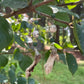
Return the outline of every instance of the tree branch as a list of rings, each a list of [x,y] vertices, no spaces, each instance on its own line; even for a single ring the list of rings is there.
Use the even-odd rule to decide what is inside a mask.
[[[37,8],[41,6],[49,3],[54,1],[55,0],[50,0],[41,2],[37,4],[34,6],[32,6],[32,0],[31,0],[28,6],[17,11],[15,11],[9,14],[3,16],[4,18],[8,18],[12,16],[21,14],[25,13],[29,12],[28,13],[36,11],[35,10],[35,8]],[[81,3],[84,2],[84,0],[82,0],[78,2],[74,2],[65,4],[57,5],[60,6],[73,5],[76,5]],[[64,23],[65,23],[65,22],[64,21]]]
[[[5,18],[9,18],[9,17],[21,14],[26,13],[30,13],[35,11],[35,8],[39,7],[45,4],[47,4],[55,0],[44,1],[35,5],[36,6],[32,6],[32,0],[31,0],[28,6],[17,11],[15,11],[9,14],[2,16]]]
[[[56,6],[61,6],[72,5],[77,5],[84,2],[84,0],[81,0],[81,1],[68,3],[59,5]]]
[[[31,77],[31,71],[32,73],[34,69],[36,65],[37,65],[41,58],[41,57],[40,53],[39,55],[36,55],[34,60],[32,64],[26,69],[26,77],[27,79],[30,75]]]
[[[52,49],[50,56],[49,56],[47,61],[45,65],[44,64],[45,73],[48,74],[52,71],[55,60],[58,56],[58,55],[55,49]]]
[[[21,14],[25,13],[29,13],[34,12],[46,17],[51,18],[52,18],[52,17],[46,14],[40,12],[40,13],[35,11],[35,9],[41,6],[49,3],[54,1],[55,0],[50,0],[41,2],[33,6],[32,5],[32,0],[31,0],[28,6],[17,11],[15,11],[9,14],[3,16],[4,18],[8,18],[12,16]],[[76,5],[81,3],[84,2],[84,0],[80,0],[82,1],[70,3],[59,5],[57,6],[61,6],[72,5]],[[58,19],[54,18],[53,17],[54,20],[59,22],[62,23],[67,24],[65,25],[71,26],[72,24]]]
[[[17,11],[15,11],[9,14],[3,16],[4,18],[8,18],[12,16],[22,14],[27,12],[31,12],[32,11],[30,7],[31,6],[27,6],[27,7],[21,9]]]
[[[0,53],[0,55],[7,54],[15,54],[12,52],[4,52]],[[24,55],[29,55],[34,52],[19,52],[22,53]]]
[[[40,3],[35,5],[34,8],[37,8],[41,6],[49,3],[55,1],[53,0],[50,0],[41,2]]]
[[[69,26],[72,25],[67,22],[54,18],[53,18],[49,15],[41,12],[35,11],[35,13],[36,13],[43,16],[54,19],[54,20],[65,24]]]
[[[28,6],[31,5],[32,5],[33,0],[29,0],[31,1],[29,2]]]

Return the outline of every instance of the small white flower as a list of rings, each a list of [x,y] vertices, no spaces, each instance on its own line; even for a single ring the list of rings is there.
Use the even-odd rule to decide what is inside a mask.
[[[59,11],[58,8],[54,7],[55,6],[50,6],[50,7],[53,11],[53,13],[57,13]]]
[[[33,43],[33,41],[31,37],[27,36],[26,37],[26,43]]]
[[[23,21],[28,21],[28,16],[25,14],[23,14],[22,22]]]
[[[28,21],[31,23],[33,23],[35,20],[35,18],[32,18]]]
[[[3,52],[7,52],[9,51],[4,48],[2,51]]]
[[[46,32],[49,32],[49,26],[46,27]]]
[[[24,21],[28,21],[28,17],[25,17],[21,20]]]
[[[50,27],[50,31],[51,33],[55,33],[57,30],[56,26],[55,25],[51,25]]]
[[[36,30],[34,30],[33,33],[33,37],[38,38],[39,34],[40,33]]]

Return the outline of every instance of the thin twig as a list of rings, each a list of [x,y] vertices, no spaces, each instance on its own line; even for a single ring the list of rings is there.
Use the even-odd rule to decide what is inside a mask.
[[[29,4],[27,5],[30,6],[31,6],[33,1],[34,0],[30,0]]]
[[[34,12],[46,17],[51,18],[52,18],[52,17],[46,14],[40,12],[40,13],[35,11],[35,9],[41,6],[49,3],[54,1],[55,0],[50,0],[41,2],[33,6],[32,5],[32,0],[31,0],[28,6],[17,11],[15,11],[9,14],[2,16],[5,18],[9,18],[9,17],[21,14],[26,13]],[[57,5],[60,6],[72,5],[76,5],[81,3],[84,2],[84,0],[82,0],[78,2],[74,2],[65,4]],[[62,23],[67,24],[65,25],[71,26],[72,24],[58,19],[54,18],[53,17],[54,20],[59,22]]]
[[[40,53],[39,55],[36,55],[34,60],[32,64],[26,69],[26,77],[27,79],[30,75],[31,77],[31,71],[32,73],[34,69],[36,65],[37,65],[41,58],[41,57]]]
[[[65,24],[69,26],[71,25],[67,22],[54,18],[53,18],[49,15],[41,12],[35,11],[35,13],[39,13],[37,14],[50,18],[54,19],[54,20]]]
[[[42,5],[50,3],[51,2],[55,0],[44,1],[35,5],[36,6],[32,6],[32,0],[31,0],[28,6],[17,11],[12,12],[12,13],[4,15],[3,17],[5,18],[9,18],[9,17],[21,14],[26,13],[30,13],[35,11],[35,8],[42,6]]]
[[[49,3],[55,1],[53,0],[44,1],[40,3],[39,3],[34,6],[32,6],[32,0],[31,0],[28,6],[17,11],[15,11],[9,14],[2,16],[5,18],[9,18],[9,17],[21,14],[26,13],[34,12],[36,8]],[[82,0],[78,2],[74,2],[65,4],[57,5],[60,6],[73,5],[76,5],[81,3],[84,2],[84,0]]]
[[[50,0],[41,2],[40,3],[35,5],[34,8],[37,8],[43,5],[45,5],[49,3],[55,1],[53,0]]]
[[[84,0],[81,0],[81,1],[68,3],[59,5],[56,6],[63,6],[72,5],[76,5],[80,4],[84,2]]]
[[[12,52],[4,52],[0,53],[0,55],[7,54],[15,54]],[[30,52],[26,51],[28,52],[19,52],[25,55],[32,53],[33,52],[28,51]]]
[[[3,17],[5,18],[9,18],[9,17],[21,14],[28,12],[32,12],[30,10],[30,6],[28,6],[26,7],[21,9],[17,11],[15,11],[9,14],[4,15]]]

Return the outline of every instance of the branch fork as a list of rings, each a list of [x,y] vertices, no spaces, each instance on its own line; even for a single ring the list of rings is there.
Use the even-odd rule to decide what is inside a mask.
[[[39,13],[37,12],[36,11],[35,9],[43,5],[45,5],[51,2],[56,1],[54,0],[49,0],[43,1],[33,6],[32,3],[33,0],[30,0],[30,1],[27,7],[21,9],[17,11],[15,11],[9,14],[2,16],[5,18],[9,18],[9,17],[21,14],[26,13],[31,13],[32,12]],[[76,5],[84,2],[84,0],[79,0],[81,1],[75,2],[65,4],[57,5],[60,6],[72,5]],[[64,21],[58,20],[60,19],[53,18],[54,20],[65,24],[71,27],[72,29],[72,24]],[[52,17],[46,14],[40,13],[40,15],[50,18]]]
[[[35,55],[36,53],[35,58],[33,62],[26,70],[26,78],[30,77],[31,75],[31,71],[32,73],[34,69],[36,65],[37,65],[41,58],[41,55],[35,47]]]
[[[59,58],[59,57],[55,48],[53,48],[49,57],[45,65],[44,64],[45,73],[48,74],[52,71],[55,60]]]

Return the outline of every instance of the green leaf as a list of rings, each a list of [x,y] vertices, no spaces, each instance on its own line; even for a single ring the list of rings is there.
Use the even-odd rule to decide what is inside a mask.
[[[59,12],[55,14],[55,18],[61,20],[61,21],[70,22],[70,19],[68,14],[67,13],[63,13]],[[63,23],[61,23],[57,21],[55,21],[55,24],[63,27],[66,27],[67,25]]]
[[[17,48],[14,50],[14,54],[12,55],[14,55],[14,59],[20,61],[23,59],[24,55],[21,53],[20,52],[19,48]]]
[[[50,42],[55,42],[55,40],[56,39],[52,38],[51,37]]]
[[[26,84],[26,79],[23,77],[19,77],[17,81],[18,84]]]
[[[42,42],[44,42],[45,41],[43,37],[41,36],[39,36],[38,39]]]
[[[14,32],[18,32],[20,29],[21,24],[20,23],[18,24],[12,23],[11,26]]]
[[[0,69],[0,74],[6,75],[6,70],[3,68]]]
[[[46,62],[50,54],[50,50],[48,50],[45,54],[45,58],[44,56],[45,60]]]
[[[70,3],[79,1],[81,0],[64,0],[66,4],[67,3]],[[66,6],[70,9],[74,9],[73,8],[77,6],[75,5],[71,6],[73,5],[71,5]]]
[[[37,5],[36,4],[41,2],[45,0],[33,0],[33,5]]]
[[[61,0],[56,0],[58,2]]]
[[[4,83],[4,80],[7,80],[7,77],[5,75],[1,74],[0,74],[0,83]]]
[[[72,42],[65,42],[63,46],[63,48],[74,48],[74,46],[70,43]]]
[[[79,18],[79,16],[75,13],[74,13],[70,10],[66,8],[56,6],[52,5],[48,6],[53,10],[53,14],[55,11],[55,13],[59,12],[62,13],[66,13],[70,15],[74,15],[72,16]]]
[[[10,69],[8,72],[9,79],[11,83],[11,84],[15,84],[14,83],[16,80],[16,78],[14,70]]]
[[[34,27],[32,25],[25,21],[22,21],[21,24],[21,29],[24,28],[24,29],[29,28],[27,29],[32,29]]]
[[[35,80],[32,78],[28,78],[28,84],[35,84]]]
[[[59,59],[63,61],[65,65],[66,63],[66,59],[64,53],[58,52],[59,56]]]
[[[8,58],[3,55],[0,55],[0,67],[5,67],[6,66],[8,62]]]
[[[25,48],[26,47],[23,41],[21,40],[19,35],[15,34],[14,35],[15,41],[21,46]]]
[[[20,70],[17,74],[17,76],[18,78],[23,76],[25,74],[21,71]]]
[[[11,70],[16,71],[16,68],[14,64],[13,63],[10,67],[10,69],[13,69]]]
[[[33,46],[36,47],[38,43],[37,42],[33,42]]]
[[[37,20],[33,22],[35,23],[34,24],[38,25],[39,21]]]
[[[8,47],[13,41],[13,32],[9,24],[6,20],[6,19],[0,16],[0,51],[4,48]]]
[[[77,24],[74,20],[74,30],[73,28],[74,36],[75,38],[78,46],[81,52],[84,54],[84,24],[81,25]]]
[[[20,68],[24,71],[28,68],[26,67],[28,67],[32,64],[32,60],[29,56],[25,56],[24,55],[23,60],[22,59],[19,63]]]
[[[63,49],[59,44],[55,43],[54,42],[54,47],[58,49]]]
[[[72,74],[73,75],[76,71],[78,69],[78,65],[75,58],[72,54],[66,53],[66,58],[68,66],[69,69]]]
[[[54,18],[60,19],[58,19],[66,22],[70,22],[70,18],[69,15],[72,15],[75,16],[76,18],[79,18],[79,16],[76,13],[74,13],[69,10],[66,8],[55,6],[54,5],[49,5],[49,7],[52,9],[55,16]],[[59,22],[61,22],[55,21],[55,23],[56,25],[63,26],[63,27],[66,27],[68,25]],[[68,14],[70,14],[68,15]]]
[[[50,15],[53,14],[52,9],[46,5],[45,5],[38,7],[36,10],[43,13]]]
[[[1,4],[6,7],[14,8],[15,9],[19,8],[23,8],[27,6],[28,4],[28,0],[3,0]]]

